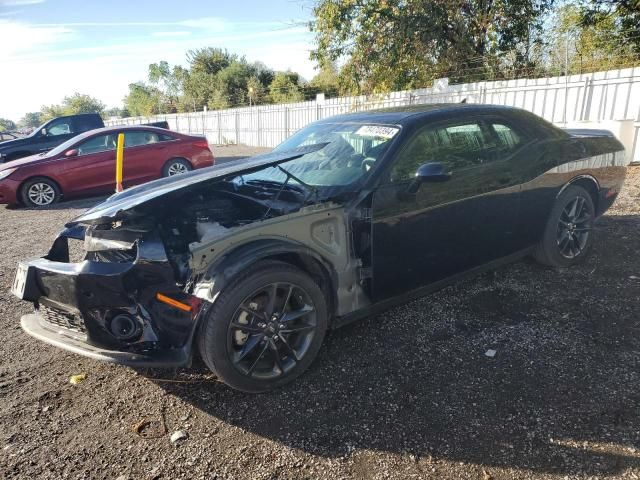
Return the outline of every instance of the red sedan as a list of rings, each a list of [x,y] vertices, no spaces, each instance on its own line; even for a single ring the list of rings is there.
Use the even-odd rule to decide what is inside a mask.
[[[120,126],[92,130],[77,136],[48,152],[23,158],[0,165],[0,204],[12,204],[21,203],[28,206],[42,206],[54,203],[62,196],[66,198],[77,196],[104,193],[115,190],[115,162],[117,138],[119,133],[125,133],[123,183],[125,187],[213,165],[214,159],[206,138],[186,135],[154,127],[132,126],[126,127]]]

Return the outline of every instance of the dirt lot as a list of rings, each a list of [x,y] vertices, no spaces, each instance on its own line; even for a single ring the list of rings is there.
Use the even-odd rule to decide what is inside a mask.
[[[193,370],[140,372],[92,361],[48,347],[22,333],[17,321],[31,309],[8,294],[16,260],[44,253],[62,224],[93,204],[96,199],[63,203],[48,211],[0,209],[0,323],[4,339],[0,345],[0,478],[164,479],[389,478],[477,478],[482,480],[512,478],[640,478],[640,199],[640,167],[630,170],[627,186],[613,210],[599,222],[594,253],[583,266],[560,272],[544,269],[529,261],[518,263],[329,334],[321,353],[309,372],[292,385],[276,392],[252,397],[231,390],[214,380],[198,361]],[[184,430],[189,437],[175,445],[168,438],[175,430]],[[215,153],[231,158],[243,152],[228,146]],[[146,418],[152,422],[140,436],[131,429]],[[69,376],[86,372],[86,381],[74,386],[69,383]],[[489,348],[497,351],[493,359],[484,354]]]

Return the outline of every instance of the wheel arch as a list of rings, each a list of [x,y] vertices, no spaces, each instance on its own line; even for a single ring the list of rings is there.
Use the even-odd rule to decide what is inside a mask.
[[[255,263],[267,260],[276,260],[295,266],[309,275],[320,287],[324,293],[327,300],[330,317],[333,317],[337,304],[337,273],[328,260],[314,250],[301,244],[284,240],[270,239],[266,240],[255,240],[237,247],[209,266],[201,281],[196,283],[194,291],[198,289],[198,283],[205,285],[210,289],[209,295],[214,298],[239,274]]]
[[[45,179],[50,181],[54,183],[58,189],[61,197],[65,194],[59,181],[52,177],[48,175],[40,175],[34,174],[30,175],[22,180],[21,181],[17,190],[18,195],[22,195],[23,189],[26,183],[34,179]]]
[[[591,175],[580,175],[571,179],[564,185],[562,187],[556,196],[557,199],[569,186],[579,186],[585,189],[591,196],[594,206],[596,212],[600,212],[599,211],[600,185],[596,178]]]

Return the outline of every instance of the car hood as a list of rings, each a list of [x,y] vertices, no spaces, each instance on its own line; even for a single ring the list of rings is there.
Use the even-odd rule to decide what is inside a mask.
[[[183,174],[157,180],[131,188],[111,196],[103,202],[90,209],[67,225],[69,226],[79,223],[92,224],[106,223],[120,219],[126,211],[164,195],[182,189],[213,179],[221,180],[244,173],[248,173],[285,162],[319,150],[325,147],[328,143],[321,143],[286,151],[269,153],[193,171]]]
[[[13,149],[14,147],[18,147],[23,145],[27,145],[33,143],[32,135],[28,136],[11,140],[8,140],[0,142],[0,153],[2,153],[6,150]]]
[[[47,156],[43,156],[39,154],[35,154],[15,160],[3,163],[0,163],[0,171],[10,168],[32,165],[40,162],[44,160],[48,160],[51,158]]]

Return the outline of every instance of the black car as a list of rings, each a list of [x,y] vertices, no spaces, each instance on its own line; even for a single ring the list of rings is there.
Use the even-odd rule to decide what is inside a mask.
[[[31,155],[48,151],[81,133],[98,128],[104,127],[103,121],[99,114],[92,113],[58,117],[50,120],[36,129],[29,135],[25,137],[3,142],[0,145],[0,163],[7,162]]]
[[[496,106],[445,104],[362,112],[325,119],[305,127],[268,154],[152,182],[115,195],[68,224],[45,257],[20,263],[13,288],[16,295],[35,304],[35,313],[21,317],[22,329],[43,341],[89,357],[134,366],[188,366],[195,349],[218,377],[233,387],[248,392],[266,391],[292,380],[310,366],[328,330],[506,262],[532,255],[547,266],[568,267],[584,259],[591,247],[593,222],[611,206],[622,186],[626,167],[624,148],[608,131],[563,131],[524,110]],[[68,241],[83,240],[86,251],[85,261],[70,264]]]

